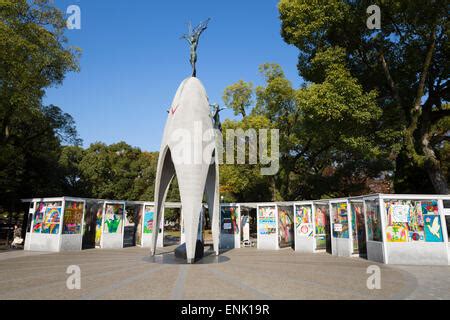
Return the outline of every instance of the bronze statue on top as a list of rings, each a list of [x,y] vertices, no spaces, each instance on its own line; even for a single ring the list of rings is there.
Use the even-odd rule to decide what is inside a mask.
[[[182,36],[181,39],[185,39],[190,45],[190,63],[192,67],[192,77],[196,77],[197,47],[198,47],[199,39],[201,35],[207,28],[210,18],[205,21],[201,23],[196,27],[193,30],[190,22],[189,25],[189,33]]]
[[[215,103],[215,104],[210,105],[211,111],[211,117],[213,121],[213,125],[214,129],[217,129],[221,131],[222,133],[222,127],[219,113],[227,108],[220,108],[219,104]]]

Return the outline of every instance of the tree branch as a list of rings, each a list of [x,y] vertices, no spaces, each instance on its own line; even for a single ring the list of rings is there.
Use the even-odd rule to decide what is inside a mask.
[[[398,88],[391,75],[390,72],[389,68],[385,59],[383,51],[381,51],[380,54],[379,58],[387,81],[393,95],[393,96],[396,101],[399,108],[401,109],[401,101],[399,93]]]
[[[424,129],[421,135],[421,140],[420,142],[423,155],[419,154],[416,149],[414,139],[414,135],[419,123],[419,118],[422,113],[422,98],[424,94],[426,81],[430,67],[436,43],[436,27],[434,27],[431,37],[420,78],[415,100],[410,115],[411,117],[409,125],[405,132],[405,147],[408,153],[408,155],[417,165],[421,167],[428,161],[432,163],[436,166],[436,158],[434,152],[429,147],[429,142],[428,133]],[[428,123],[423,125],[430,125],[430,114],[426,114]]]
[[[435,48],[436,44],[436,27],[435,27],[431,36],[431,42],[428,48],[422,72],[420,78],[419,84],[414,105],[414,112],[416,112],[420,110],[421,104],[421,100],[424,94],[425,87],[425,83],[427,78]]]
[[[446,109],[442,110],[434,111],[431,113],[431,120],[432,124],[438,123],[437,122],[445,117],[449,117],[450,115],[450,109]]]

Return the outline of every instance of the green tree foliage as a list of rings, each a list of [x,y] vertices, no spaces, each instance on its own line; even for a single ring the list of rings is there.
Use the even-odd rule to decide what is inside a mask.
[[[41,103],[45,88],[62,83],[66,72],[78,70],[77,59],[77,52],[70,48],[66,48],[66,39],[63,35],[65,21],[60,11],[42,0],[29,2],[24,0],[1,0],[0,5],[0,50],[2,57],[0,64],[0,96],[1,112],[0,143],[7,143],[15,133],[15,123],[20,121],[26,116],[32,116],[42,111]]]
[[[369,30],[366,25],[368,1],[331,0],[327,1],[280,0],[279,7],[283,39],[299,49],[298,71],[306,82],[301,88],[294,88],[279,65],[272,63],[262,64],[259,69],[265,84],[255,88],[252,83],[241,80],[225,89],[223,96],[224,103],[243,119],[223,122],[224,133],[229,129],[279,129],[280,170],[275,176],[261,176],[261,164],[231,165],[225,164],[220,167],[221,191],[227,201],[255,201],[312,199],[343,196],[368,192],[367,181],[393,171],[396,191],[422,193],[440,192],[447,193],[450,161],[450,114],[448,82],[450,49],[448,39],[448,2],[443,0],[407,1],[378,1],[382,14],[382,30]],[[153,200],[158,153],[144,152],[123,142],[110,145],[98,142],[83,150],[72,116],[53,105],[43,106],[42,98],[47,88],[61,84],[68,72],[77,71],[79,50],[69,47],[64,35],[65,21],[61,12],[53,6],[51,0],[0,0],[0,206],[11,210],[20,198],[69,195],[73,196],[130,200]],[[175,179],[168,195],[168,201],[179,201],[178,185]]]
[[[89,184],[85,181],[82,174],[82,170],[80,166],[81,161],[86,156],[86,151],[82,147],[78,146],[64,146],[61,152],[58,163],[61,179],[62,190],[62,194],[67,195],[72,195],[76,196],[85,197],[90,196]]]
[[[46,88],[60,84],[67,72],[78,70],[78,51],[68,46],[64,34],[65,21],[61,12],[48,1],[42,0],[29,1],[23,0],[0,0],[0,179],[0,205],[9,208],[14,207],[20,197],[32,195],[39,196],[61,192],[60,175],[57,169],[62,144],[80,144],[72,117],[56,106],[42,106],[42,98]]]
[[[375,1],[381,8],[381,30],[369,30],[366,25],[367,16],[366,11],[373,1],[354,1],[336,0],[311,2],[306,0],[280,0],[278,7],[282,24],[282,36],[287,43],[296,46],[300,51],[298,66],[299,73],[306,81],[324,84],[327,76],[326,68],[330,65],[331,59],[340,59],[343,52],[351,76],[356,78],[358,82],[366,92],[378,91],[377,102],[383,113],[380,120],[377,134],[384,144],[384,148],[390,150],[389,159],[395,163],[395,192],[429,192],[448,193],[448,176],[444,169],[448,167],[445,141],[449,141],[449,124],[447,119],[450,115],[448,86],[450,61],[449,32],[449,2],[445,0],[429,0],[419,1],[397,0]],[[335,58],[327,52],[336,52]],[[328,57],[323,61],[323,54]]]
[[[220,192],[224,197],[224,201],[229,202],[242,201],[240,202],[259,201],[265,201],[272,198],[273,191],[271,185],[271,180],[260,174],[261,165],[245,164],[226,164],[227,157],[224,155],[224,164],[220,166]],[[225,136],[228,129],[236,130],[241,129],[245,132],[249,129],[255,129],[255,130],[272,128],[270,122],[265,116],[252,114],[242,119],[241,121],[225,120],[222,127]],[[235,149],[234,155],[234,159],[237,160],[237,153]],[[249,153],[249,149],[247,144],[246,151],[247,156]]]
[[[267,191],[272,200],[286,200],[310,198],[319,198],[323,196],[339,196],[362,192],[367,178],[377,176],[386,166],[383,159],[383,151],[380,144],[381,139],[377,134],[378,121],[382,113],[376,102],[377,91],[366,92],[356,79],[352,77],[346,65],[343,52],[325,51],[313,61],[314,66],[321,65],[324,71],[322,81],[295,90],[286,78],[280,66],[275,64],[265,64],[260,67],[260,71],[265,80],[265,85],[255,88],[256,102],[248,116],[244,117],[242,121],[226,121],[223,126],[225,130],[231,128],[278,128],[280,135],[280,171],[276,176],[260,176],[259,166],[242,165],[221,167],[222,188],[232,193],[236,199],[242,193],[246,201],[258,201],[260,196],[268,201]]]
[[[59,161],[59,172],[64,195],[106,199],[153,201],[154,195],[155,179],[158,156],[158,152],[144,152],[123,142],[110,145],[98,142],[92,144],[86,149],[76,146],[67,146],[63,148]],[[179,201],[178,183],[174,180],[168,195],[168,201]]]
[[[123,142],[108,146],[102,143],[97,143],[93,144],[85,151],[85,155],[81,160],[79,165],[83,177],[89,185],[91,195],[96,198],[101,198],[131,200],[139,199],[139,195],[145,191],[142,188],[143,184],[138,180],[145,179],[143,170],[148,163],[140,159],[142,153],[140,149],[132,147]]]
[[[233,109],[235,115],[242,115],[242,117],[246,117],[248,107],[250,107],[252,103],[253,89],[253,83],[247,83],[242,80],[226,88],[224,92],[223,99],[224,102],[227,107]]]

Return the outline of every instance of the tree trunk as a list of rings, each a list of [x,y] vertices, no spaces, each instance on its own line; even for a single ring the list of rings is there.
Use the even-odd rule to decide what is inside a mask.
[[[438,168],[432,165],[428,166],[426,166],[426,171],[433,185],[435,192],[439,194],[443,194],[445,195],[449,194],[449,191],[446,177],[442,174],[442,171]]]
[[[427,132],[423,134],[421,139],[422,149],[424,156],[423,166],[427,173],[436,193],[441,194],[448,194],[448,185],[447,180],[442,171],[441,164],[434,151],[430,145],[430,138],[429,125],[424,124],[423,127]],[[429,118],[425,112],[423,117],[427,124],[429,124]]]

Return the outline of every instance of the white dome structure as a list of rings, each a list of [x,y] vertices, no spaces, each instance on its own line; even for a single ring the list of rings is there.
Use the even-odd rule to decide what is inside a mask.
[[[157,237],[164,203],[170,183],[176,175],[179,186],[186,244],[187,263],[193,263],[195,259],[195,251],[204,191],[207,195],[207,200],[212,228],[214,251],[219,255],[219,170],[217,156],[215,135],[212,120],[210,114],[210,108],[206,91],[201,82],[196,77],[189,77],[182,82],[177,91],[172,104],[168,112],[168,116],[161,145],[157,169],[155,187],[155,210],[157,222],[153,224],[152,256],[156,251]]]

